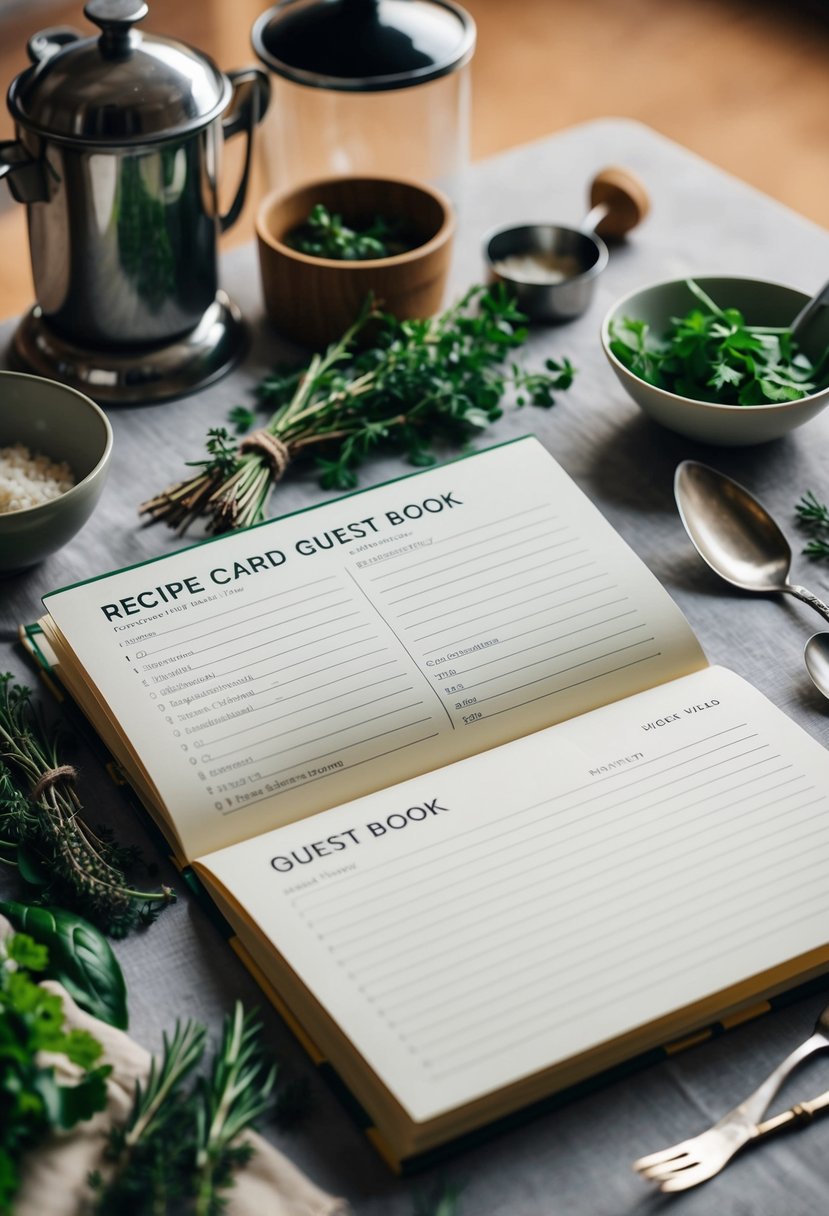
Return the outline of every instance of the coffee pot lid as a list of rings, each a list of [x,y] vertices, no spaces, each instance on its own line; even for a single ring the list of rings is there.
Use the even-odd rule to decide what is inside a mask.
[[[475,46],[475,23],[469,14],[452,0],[282,0],[257,18],[251,33],[256,54],[271,70],[300,84],[327,89],[356,92],[397,89],[423,83],[453,72],[470,60]]]
[[[159,141],[203,127],[227,107],[231,91],[230,82],[207,56],[175,40],[149,34],[134,28],[149,13],[145,0],[88,0],[83,14],[101,29],[100,36],[84,37],[75,30],[59,28],[45,30],[31,38],[28,49],[34,64],[14,80],[7,95],[10,112],[23,126],[62,141],[81,144],[119,145]]]

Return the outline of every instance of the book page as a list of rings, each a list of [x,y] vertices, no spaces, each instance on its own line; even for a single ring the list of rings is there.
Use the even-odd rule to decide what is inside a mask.
[[[134,755],[117,755],[130,773],[138,762],[173,821],[188,858],[494,745],[701,666],[705,660],[687,624],[667,593],[535,439],[528,438],[49,595],[44,629],[58,652],[60,673],[82,704],[84,681],[92,684],[96,702],[105,704]]]
[[[829,966],[829,755],[749,685],[723,669],[711,668],[201,860],[202,865],[242,907],[415,1121],[428,1120],[742,983],[744,1000],[757,987],[792,983],[809,966]],[[332,1049],[317,1026],[313,1033],[324,1052]]]

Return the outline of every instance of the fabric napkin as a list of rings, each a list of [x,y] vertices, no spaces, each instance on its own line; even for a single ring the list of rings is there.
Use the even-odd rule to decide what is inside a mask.
[[[41,985],[63,999],[67,1028],[87,1030],[104,1046],[103,1062],[114,1066],[107,1083],[107,1108],[66,1133],[56,1134],[25,1156],[22,1185],[15,1202],[14,1216],[78,1216],[88,1209],[90,1192],[85,1180],[91,1171],[100,1170],[105,1177],[107,1168],[104,1155],[110,1125],[127,1117],[136,1081],[145,1079],[149,1071],[151,1055],[122,1031],[108,1025],[82,1011],[59,983],[47,980]],[[349,1206],[321,1191],[279,1151],[254,1132],[246,1137],[256,1150],[249,1164],[237,1173],[234,1186],[227,1191],[227,1216],[343,1216],[347,1216]],[[78,1078],[81,1070],[61,1055],[49,1055],[59,1081],[70,1082]],[[0,941],[10,932],[9,922],[0,916]]]

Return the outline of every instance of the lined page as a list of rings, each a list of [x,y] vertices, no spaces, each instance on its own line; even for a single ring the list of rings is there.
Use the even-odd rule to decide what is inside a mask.
[[[130,773],[137,762],[173,817],[188,858],[488,747],[698,667],[705,661],[682,615],[653,577],[537,442],[527,439],[48,596],[45,629],[58,652],[62,677],[82,704],[88,679],[123,734],[120,759]]]
[[[747,684],[723,669],[709,669],[208,858],[201,861],[246,910],[415,1120],[423,1120],[500,1088],[829,942],[829,755]]]

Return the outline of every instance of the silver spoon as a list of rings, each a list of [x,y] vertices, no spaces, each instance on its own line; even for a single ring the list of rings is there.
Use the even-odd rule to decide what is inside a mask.
[[[814,635],[807,641],[804,651],[804,660],[809,674],[816,687],[825,697],[829,698],[829,633],[822,632]]]
[[[762,505],[740,484],[704,464],[693,461],[683,461],[675,473],[674,491],[679,513],[687,533],[703,560],[724,580],[742,590],[764,594],[781,592],[790,594],[816,610],[829,622],[829,606],[805,588],[788,581],[792,557],[791,550],[781,530]]]
[[[790,325],[792,337],[799,339],[803,332],[811,323],[822,308],[829,306],[829,281],[803,306]]]

